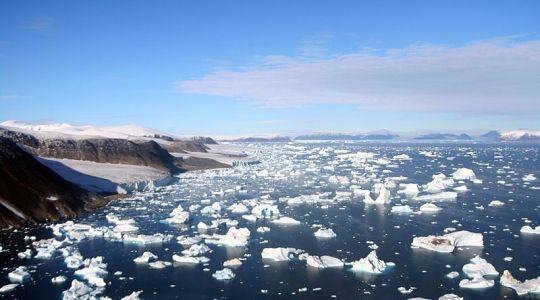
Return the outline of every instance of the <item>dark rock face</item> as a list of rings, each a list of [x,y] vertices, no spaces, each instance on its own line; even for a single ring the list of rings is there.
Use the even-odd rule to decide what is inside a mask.
[[[209,137],[199,136],[195,136],[197,137],[192,137],[191,140],[198,143],[207,144],[218,144],[215,140]]]
[[[188,153],[185,151],[192,152],[207,152],[208,148],[202,143],[197,141],[187,140],[176,140],[172,142],[167,144],[164,143],[159,145],[169,151],[169,152],[180,153]]]
[[[9,138],[29,152],[35,155],[45,157],[69,159],[92,161],[102,163],[124,164],[148,166],[173,173],[177,173],[183,171],[181,167],[182,160],[176,158],[154,141],[134,141],[123,139],[99,138],[82,139],[78,140],[70,139],[38,139],[28,134],[8,130],[0,128],[0,135]]]
[[[86,191],[67,181],[35,159],[32,155],[23,150],[14,142],[9,139],[0,136],[0,228],[5,228],[11,226],[17,226],[27,223],[35,223],[43,221],[55,221],[67,217],[73,217],[85,211],[90,211],[105,205],[107,201],[100,196]]]

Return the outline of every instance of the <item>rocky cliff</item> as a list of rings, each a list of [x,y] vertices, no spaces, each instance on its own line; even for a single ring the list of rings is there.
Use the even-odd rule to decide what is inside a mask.
[[[90,211],[105,205],[107,201],[100,196],[86,191],[67,181],[35,159],[32,155],[23,150],[15,143],[8,139],[0,137],[0,228],[44,221],[55,221],[65,217],[73,217],[85,211]]]
[[[185,171],[182,167],[183,160],[174,157],[157,143],[153,141],[134,141],[125,139],[103,138],[73,139],[39,139],[29,134],[0,128],[0,135],[10,139],[29,152],[35,155],[44,157],[83,160],[104,163],[138,165],[147,166],[175,173]]]

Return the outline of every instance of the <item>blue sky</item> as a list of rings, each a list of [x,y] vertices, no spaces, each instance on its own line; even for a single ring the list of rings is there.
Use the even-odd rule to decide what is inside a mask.
[[[16,119],[32,122],[60,122],[101,125],[138,124],[180,134],[205,134],[228,135],[282,133],[287,134],[324,131],[361,132],[383,129],[398,131],[433,130],[464,131],[494,129],[540,128],[540,1],[147,1],[41,1],[0,1],[0,120]]]

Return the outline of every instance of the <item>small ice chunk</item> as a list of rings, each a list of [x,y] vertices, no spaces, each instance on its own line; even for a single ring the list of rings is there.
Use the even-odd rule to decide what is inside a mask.
[[[441,208],[436,205],[432,203],[427,203],[420,206],[419,210],[424,213],[433,213],[438,212],[443,209]]]
[[[408,214],[413,212],[409,205],[396,205],[391,208],[391,213],[398,214]]]
[[[334,231],[330,228],[326,229],[327,228],[320,228],[313,234],[318,238],[332,238],[336,237],[336,235]]]
[[[295,219],[288,217],[282,217],[278,219],[271,221],[275,224],[284,225],[297,225],[301,224],[301,222]]]
[[[499,207],[504,205],[505,203],[499,200],[492,200],[488,205],[488,206],[493,207]]]
[[[528,225],[524,225],[520,230],[521,233],[528,234],[540,234],[540,226],[535,226],[537,227],[533,228],[532,227]]]
[[[446,294],[438,298],[438,300],[463,300],[463,298],[458,296],[454,294]]]
[[[141,298],[139,297],[142,292],[143,291],[137,291],[133,292],[129,295],[122,298],[119,300],[140,300]]]
[[[17,283],[11,283],[13,284],[8,284],[1,287],[0,288],[0,294],[6,294],[12,291],[20,285]]]
[[[172,265],[172,263],[170,262],[158,260],[153,262],[148,263],[148,265],[150,268],[157,269],[162,269],[168,267]]]
[[[262,226],[264,227],[259,227],[257,228],[257,232],[262,233],[269,232],[270,230],[270,228],[268,227],[266,227]]]
[[[62,275],[58,275],[60,276],[53,277],[51,280],[52,283],[55,284],[59,284],[65,282],[67,279],[67,277]]]
[[[480,277],[475,277],[477,278],[469,279],[464,279],[460,281],[459,285],[461,288],[474,289],[482,289],[492,287],[494,284],[494,280],[484,279],[486,278]]]
[[[13,282],[24,283],[31,280],[31,276],[29,272],[28,273],[28,268],[24,266],[19,266],[13,271],[9,273],[8,274],[9,279]]]
[[[446,274],[446,278],[447,277],[451,279],[453,279],[459,276],[459,273],[455,271],[451,271],[453,272],[448,272],[450,273]]]
[[[419,201],[442,201],[455,200],[458,196],[459,195],[455,192],[441,192],[439,193],[417,196],[412,199]]]
[[[158,257],[151,252],[147,251],[145,251],[141,256],[137,257],[133,260],[135,263],[144,264],[142,263],[146,264],[150,262],[158,259]]]
[[[232,270],[228,268],[225,268],[221,270],[218,270],[213,274],[212,275],[215,279],[220,280],[230,280],[234,279],[235,275],[233,271]]]
[[[242,261],[241,261],[237,258],[232,259],[228,260],[223,263],[223,267],[229,268],[233,267],[238,267],[242,265]]]
[[[466,168],[460,168],[452,174],[453,179],[456,180],[471,180],[476,179],[476,176],[473,170]]]

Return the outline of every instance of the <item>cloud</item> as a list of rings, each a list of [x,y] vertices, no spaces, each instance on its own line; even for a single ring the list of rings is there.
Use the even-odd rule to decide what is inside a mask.
[[[43,18],[39,18],[26,22],[23,26],[23,28],[30,31],[41,32],[48,32],[52,30],[55,23],[54,19],[50,17],[41,17]]]
[[[198,79],[175,82],[175,88],[184,93],[214,95],[227,97],[270,107],[294,107],[325,103],[337,103],[357,105],[364,109],[396,111],[418,111],[502,114],[511,115],[540,113],[540,40],[518,41],[514,37],[472,42],[458,47],[419,43],[403,48],[383,51],[368,49],[348,54],[342,54],[320,58],[271,56],[246,67],[211,72]]]

